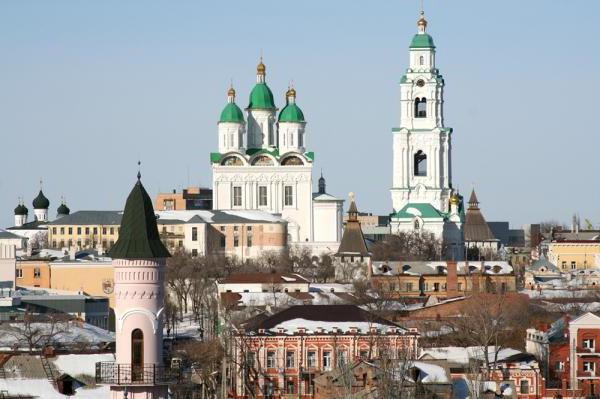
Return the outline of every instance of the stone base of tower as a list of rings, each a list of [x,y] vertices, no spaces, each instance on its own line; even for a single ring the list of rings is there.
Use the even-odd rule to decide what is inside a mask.
[[[109,399],[169,399],[168,388],[165,384],[160,386],[111,386]]]

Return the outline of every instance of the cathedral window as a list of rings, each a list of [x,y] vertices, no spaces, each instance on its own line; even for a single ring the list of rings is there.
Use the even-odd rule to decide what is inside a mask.
[[[424,65],[424,56],[420,56],[419,59],[419,65]]]
[[[293,187],[291,186],[285,186],[284,189],[284,206],[293,206]]]
[[[425,153],[421,150],[419,150],[414,156],[414,175],[417,176],[427,176],[427,157]]]
[[[281,164],[284,166],[299,166],[304,165],[303,161],[298,157],[294,156],[289,156],[282,160]]]
[[[415,118],[425,118],[426,116],[427,101],[425,97],[421,98],[417,97],[415,100]]]
[[[233,206],[242,206],[242,188],[238,186],[237,187],[233,187]]]
[[[256,166],[271,166],[273,165],[273,161],[270,157],[263,155],[261,155],[254,160],[252,164]]]
[[[259,186],[258,189],[258,205],[261,206],[266,206],[268,205],[267,200],[267,187],[265,186]]]

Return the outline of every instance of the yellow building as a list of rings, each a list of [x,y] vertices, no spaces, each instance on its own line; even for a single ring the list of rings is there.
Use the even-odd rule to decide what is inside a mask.
[[[48,243],[51,248],[62,248],[97,249],[101,247],[105,251],[111,248],[118,239],[119,228],[122,215],[122,211],[79,211],[57,219],[48,224]]]
[[[563,240],[561,241],[554,241],[548,244],[548,259],[562,271],[567,271],[572,270],[598,268],[600,267],[600,240]]]
[[[30,260],[17,260],[15,269],[16,277],[16,286],[23,287],[30,287],[51,288],[50,283],[50,274],[49,261],[42,259],[34,259]]]

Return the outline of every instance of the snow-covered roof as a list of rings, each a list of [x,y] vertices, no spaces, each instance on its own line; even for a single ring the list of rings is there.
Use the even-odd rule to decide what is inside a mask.
[[[218,224],[252,222],[280,223],[284,222],[280,215],[258,210],[228,210],[224,211],[208,210],[179,210],[175,211],[157,211],[156,213],[159,217],[159,222],[162,220],[173,220],[185,222],[191,222],[200,223],[216,223]]]
[[[47,379],[27,379],[8,378],[4,379],[0,379],[0,391],[6,391],[15,398],[17,395],[30,396],[37,398],[50,399],[63,399],[66,397],[59,393]],[[110,386],[100,386],[89,389],[78,389],[75,397],[79,399],[93,399],[110,397]]]
[[[114,354],[110,353],[105,354],[82,354],[60,355],[53,359],[53,364],[62,372],[74,376],[82,374],[93,376],[95,375],[95,364],[98,362],[113,362],[115,358]]]
[[[452,363],[463,365],[469,365],[470,359],[477,359],[482,360],[485,356],[482,348],[477,346],[465,347],[457,347],[451,346],[447,347],[427,348],[422,351],[420,359],[428,359],[445,360]],[[535,360],[533,356],[515,349],[509,348],[500,348],[497,355],[498,362],[505,362],[528,363]],[[490,359],[495,358],[496,346],[488,346],[488,355]]]
[[[372,274],[382,276],[393,276],[401,274],[410,275],[420,275],[447,274],[448,262],[444,261],[374,261],[372,264]],[[458,275],[463,275],[468,273],[479,272],[490,275],[508,275],[513,273],[513,267],[506,261],[461,261],[456,263]]]
[[[431,383],[435,382],[442,383],[449,383],[450,379],[448,374],[445,368],[439,365],[426,362],[422,361],[415,361],[411,363],[411,366],[419,369],[421,373],[420,378],[422,383]]]

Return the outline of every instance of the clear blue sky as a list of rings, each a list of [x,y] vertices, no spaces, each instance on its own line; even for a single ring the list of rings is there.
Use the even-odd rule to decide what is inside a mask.
[[[0,1],[0,133],[2,138],[0,186],[0,225],[11,225],[17,197],[23,195],[30,210],[41,177],[54,215],[62,194],[72,209],[120,209],[135,179],[137,159],[141,157],[143,181],[151,194],[190,184],[211,185],[209,152],[217,150],[216,121],[225,102],[228,83],[233,78],[241,105],[246,106],[261,48],[267,65],[267,80],[280,105],[289,80],[294,79],[300,104],[308,121],[308,147],[316,153],[314,180],[322,167],[331,193],[344,198],[354,190],[360,210],[382,213],[391,212],[390,188],[392,175],[391,127],[398,126],[399,79],[407,66],[409,41],[415,32],[419,0],[342,1],[338,0],[264,1]],[[430,29],[436,43],[438,66],[446,80],[446,123],[453,128],[454,185],[466,193],[474,182],[487,220],[508,220],[515,225],[552,218],[568,221],[573,211],[600,224],[600,186],[598,176],[600,137],[596,121],[600,86],[599,24],[600,1],[505,0],[501,1],[431,0],[424,2]]]

